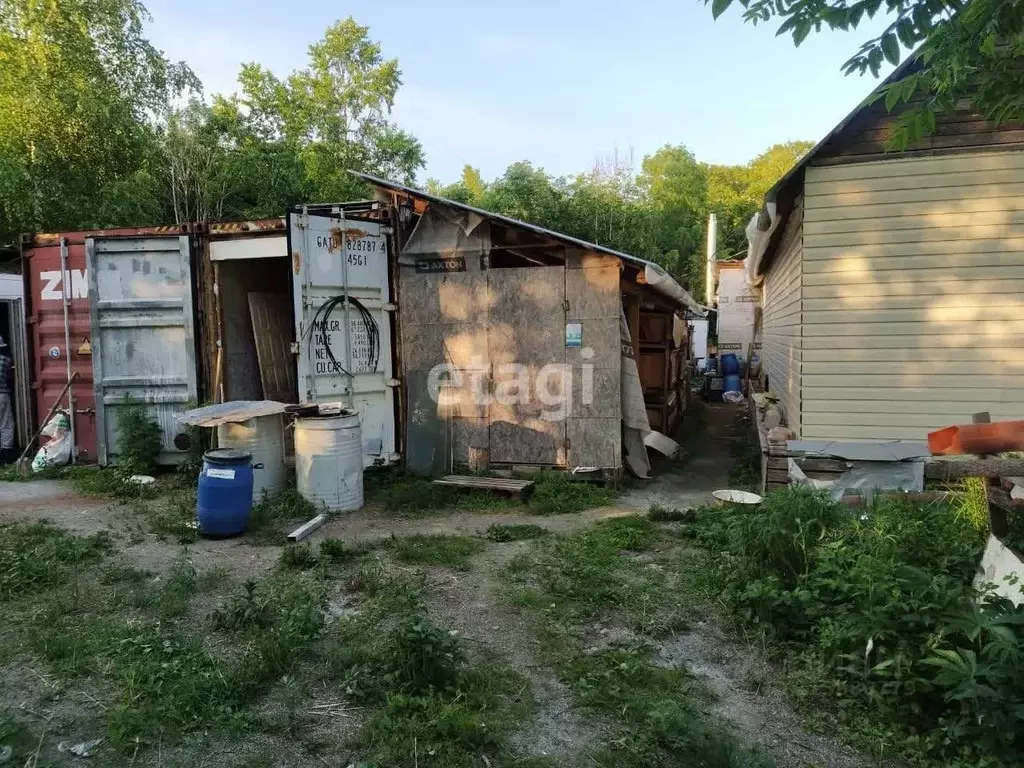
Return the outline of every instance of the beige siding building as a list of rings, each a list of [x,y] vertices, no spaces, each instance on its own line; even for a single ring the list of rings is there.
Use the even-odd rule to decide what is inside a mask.
[[[977,411],[990,411],[993,419],[1024,419],[1024,128],[1018,125],[992,126],[971,114],[955,114],[940,123],[936,135],[900,154],[882,152],[893,118],[874,106],[853,114],[768,194],[782,218],[755,270],[763,277],[763,359],[770,389],[778,395],[789,425],[800,439],[837,441],[924,440],[929,430],[969,421]]]

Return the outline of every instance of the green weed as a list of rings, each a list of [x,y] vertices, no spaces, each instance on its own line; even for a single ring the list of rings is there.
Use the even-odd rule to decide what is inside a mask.
[[[944,764],[983,765],[987,760],[1011,762],[1022,747],[1022,668],[1015,659],[1024,659],[1024,610],[994,596],[978,595],[972,583],[984,539],[971,518],[938,504],[920,505],[899,501],[880,501],[860,515],[840,507],[826,496],[798,489],[770,494],[760,507],[709,510],[699,518],[700,540],[718,555],[709,571],[716,590],[741,619],[765,628],[792,665],[794,690],[815,707],[820,699],[830,701],[835,718],[867,746],[881,743],[912,758]]]
[[[368,500],[382,504],[386,512],[398,515],[412,517],[420,516],[443,510],[489,511],[521,506],[523,502],[506,496],[480,491],[466,490],[433,484],[430,479],[394,471],[380,471],[365,474],[365,492]]]
[[[446,535],[413,535],[390,539],[387,545],[401,562],[419,564],[442,565],[466,571],[470,566],[471,558],[485,548],[484,542],[470,536]]]
[[[198,526],[196,516],[196,487],[185,487],[175,491],[167,499],[156,505],[144,506],[141,510],[142,515],[146,518],[150,528],[160,537],[172,537],[180,543],[185,544],[198,540]]]
[[[622,517],[603,521],[585,530],[566,537],[548,537],[541,539],[533,550],[519,555],[509,563],[506,574],[519,588],[519,600],[529,605],[540,607],[551,616],[573,623],[591,619],[606,611],[622,612],[630,625],[644,632],[659,633],[668,630],[680,617],[659,571],[647,568],[630,554],[651,547],[657,536],[657,529],[649,520],[637,517]]]
[[[279,568],[283,570],[308,570],[317,566],[319,562],[315,552],[308,544],[292,544],[284,548],[281,553],[278,562]]]
[[[543,515],[574,513],[597,507],[610,505],[618,495],[614,489],[576,479],[567,473],[554,471],[544,471],[535,476],[535,484],[529,498],[530,512]]]
[[[316,506],[306,499],[293,487],[288,487],[272,495],[265,493],[260,501],[252,507],[246,540],[264,544],[284,544],[286,532],[282,528],[282,524],[311,519],[318,513]]]
[[[617,725],[618,733],[595,758],[595,764],[642,768],[657,766],[699,765],[708,768],[749,768],[772,765],[771,761],[739,746],[735,738],[719,727],[709,724],[701,714],[701,704],[707,700],[707,694],[680,668],[658,668],[650,663],[649,654],[640,649],[608,650],[595,655],[577,654],[562,665],[562,677],[571,687],[579,704],[609,716]]]
[[[162,449],[163,432],[158,423],[149,417],[144,406],[126,395],[116,410],[116,440],[118,460],[118,467],[122,475],[149,474],[152,470]]]
[[[404,516],[421,516],[444,510],[461,510],[479,512],[487,512],[526,507],[533,514],[567,514],[610,504],[618,494],[615,490],[577,479],[566,473],[552,470],[540,472],[529,477],[534,481],[527,504],[518,499],[494,493],[435,485],[429,479],[395,472],[368,473],[365,477],[367,499],[381,504],[387,512]]]
[[[100,560],[111,548],[109,537],[103,532],[84,538],[73,536],[44,523],[30,525],[20,524],[0,526],[0,600],[8,600],[14,597],[48,589],[67,582],[80,567]]]
[[[485,533],[486,538],[495,542],[509,542],[521,540],[535,539],[548,534],[547,529],[534,524],[492,524],[487,529]]]
[[[388,578],[375,580],[374,594],[361,605],[359,613],[339,620],[328,637],[328,672],[354,700],[384,706],[373,713],[357,739],[363,762],[369,765],[407,765],[411,759],[421,765],[448,768],[475,767],[487,762],[480,757],[489,754],[490,764],[499,765],[502,737],[519,723],[530,705],[526,681],[511,669],[493,662],[469,663],[459,638],[437,626],[426,613],[418,592],[406,584]]]
[[[679,509],[672,507],[667,507],[656,504],[650,507],[647,514],[648,519],[654,522],[691,522],[696,521],[697,511],[693,509]]]
[[[339,539],[325,539],[321,541],[319,549],[319,557],[322,562],[332,564],[341,564],[349,562],[356,559],[366,553],[371,547],[367,545],[361,545],[349,546]]]

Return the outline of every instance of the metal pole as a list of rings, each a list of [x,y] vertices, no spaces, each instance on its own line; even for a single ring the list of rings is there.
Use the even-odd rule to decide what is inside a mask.
[[[69,309],[71,299],[70,276],[68,268],[68,251],[66,238],[61,237],[60,245],[63,317],[64,325],[66,372],[67,381],[68,411],[72,446],[71,453],[71,462],[74,463],[77,457],[77,444],[76,440],[74,398],[73,389],[70,385],[72,380],[72,363],[71,359]]]
[[[346,230],[345,223],[345,211],[341,208],[340,245],[339,250],[342,261],[342,270],[344,302],[344,335],[346,350],[346,368],[349,378],[348,386],[349,404],[350,409],[354,409],[354,394],[355,378],[353,370],[351,347],[350,305],[349,298],[348,263]]]
[[[714,281],[715,275],[715,271],[714,267],[716,259],[717,247],[717,218],[716,214],[710,213],[708,223],[707,253],[706,262],[706,289],[705,302],[706,306],[714,306],[715,290]]]

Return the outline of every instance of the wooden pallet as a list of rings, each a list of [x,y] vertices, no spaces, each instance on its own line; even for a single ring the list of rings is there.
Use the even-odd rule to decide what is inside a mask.
[[[496,477],[450,475],[433,481],[433,484],[454,487],[477,490],[482,490],[508,494],[521,497],[525,490],[533,485],[535,481]]]

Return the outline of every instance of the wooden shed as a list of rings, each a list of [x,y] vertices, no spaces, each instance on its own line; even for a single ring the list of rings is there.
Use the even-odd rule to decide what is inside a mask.
[[[748,262],[747,275],[763,285],[763,359],[769,388],[779,396],[788,425],[802,440],[837,441],[923,440],[929,430],[971,419],[973,412],[990,411],[993,419],[1024,418],[1024,125],[993,125],[965,108],[939,118],[936,133],[899,153],[885,150],[899,117],[877,103],[856,109],[769,191]],[[918,66],[911,60],[889,79],[898,79]]]
[[[687,394],[688,343],[683,311],[704,311],[675,280],[652,262],[377,178],[362,176],[374,186],[393,223],[396,312],[404,451],[407,467],[422,473],[441,473],[459,465],[499,467],[533,466],[619,470],[627,453],[645,450],[642,439],[649,431],[674,432]]]

